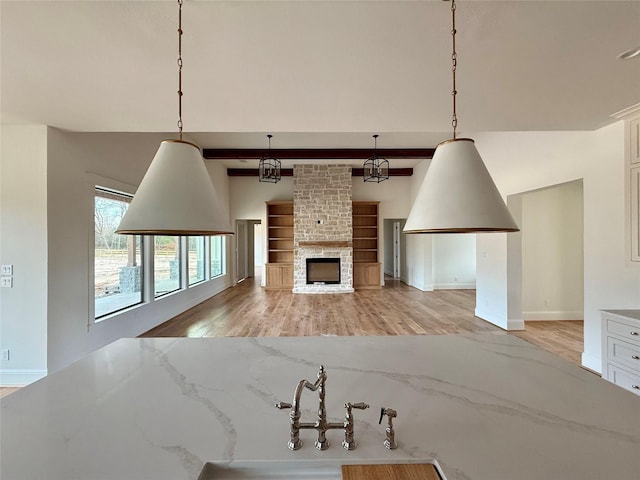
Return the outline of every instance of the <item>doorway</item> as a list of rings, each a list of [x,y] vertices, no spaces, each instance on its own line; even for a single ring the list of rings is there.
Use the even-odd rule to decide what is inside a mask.
[[[261,274],[261,269],[258,268],[262,260],[262,233],[260,220],[236,220],[236,230],[235,234],[236,244],[236,284],[248,278]]]
[[[406,274],[407,272],[405,255],[406,249],[406,235],[402,232],[407,219],[384,219],[383,224],[383,264],[385,276],[391,277],[397,280],[401,280],[406,283]]]
[[[507,241],[508,283],[509,287],[508,304],[508,323],[519,329],[553,327],[552,322],[558,322],[556,329],[562,328],[564,322],[567,328],[576,328],[568,322],[581,323],[584,317],[583,184],[582,179],[509,196],[508,201],[509,207],[521,229],[519,233],[510,234]]]

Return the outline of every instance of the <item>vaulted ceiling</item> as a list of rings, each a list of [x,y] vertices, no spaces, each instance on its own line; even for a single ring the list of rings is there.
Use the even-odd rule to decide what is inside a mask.
[[[370,147],[372,133],[380,133],[380,147],[432,146],[449,136],[451,111],[450,3],[439,1],[219,1],[185,0],[183,8],[183,116],[185,128],[203,146],[259,148],[265,145],[264,133],[274,133],[274,147]],[[557,130],[592,130],[610,122],[613,113],[640,102],[640,58],[622,61],[615,58],[620,52],[640,45],[640,1],[462,1],[458,1],[458,111],[460,133],[480,131]],[[177,3],[173,1],[1,1],[1,111],[3,123],[38,123],[75,131],[175,132],[177,115]]]

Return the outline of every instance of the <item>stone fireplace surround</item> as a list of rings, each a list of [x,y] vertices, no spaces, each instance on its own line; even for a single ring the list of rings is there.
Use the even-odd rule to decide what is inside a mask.
[[[293,171],[294,235],[294,293],[353,293],[352,218],[352,190],[351,167],[347,165],[294,165]],[[306,285],[306,258],[340,258],[340,284]]]

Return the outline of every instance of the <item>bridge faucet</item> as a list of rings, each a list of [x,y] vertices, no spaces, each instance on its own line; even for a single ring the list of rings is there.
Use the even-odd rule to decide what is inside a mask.
[[[297,450],[301,448],[302,442],[299,437],[299,433],[300,429],[314,429],[318,431],[318,438],[315,443],[315,447],[319,450],[325,450],[329,447],[329,443],[326,438],[326,431],[330,429],[345,429],[345,439],[342,446],[349,451],[355,448],[355,442],[353,438],[353,416],[351,412],[352,408],[364,409],[370,407],[366,404],[362,403],[350,404],[352,403],[345,404],[347,411],[344,422],[338,422],[332,423],[327,421],[325,402],[325,387],[327,375],[323,366],[320,366],[316,382],[312,383],[304,379],[299,382],[294,392],[293,403],[280,402],[274,405],[277,409],[283,409],[290,408],[290,438],[288,442],[288,448],[292,450]],[[301,396],[304,388],[314,391],[318,391],[319,399],[319,404],[317,418],[315,422],[300,422],[300,406]]]

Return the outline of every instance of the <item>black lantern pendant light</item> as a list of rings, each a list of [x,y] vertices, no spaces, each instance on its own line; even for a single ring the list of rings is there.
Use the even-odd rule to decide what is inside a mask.
[[[281,179],[281,164],[280,160],[272,157],[271,154],[271,141],[272,135],[268,133],[268,153],[259,160],[259,182],[278,183]]]
[[[375,182],[379,183],[389,179],[389,163],[387,159],[378,157],[376,153],[377,147],[377,139],[379,134],[373,135],[374,141],[374,151],[371,157],[366,160],[363,165],[363,178],[364,182]]]

